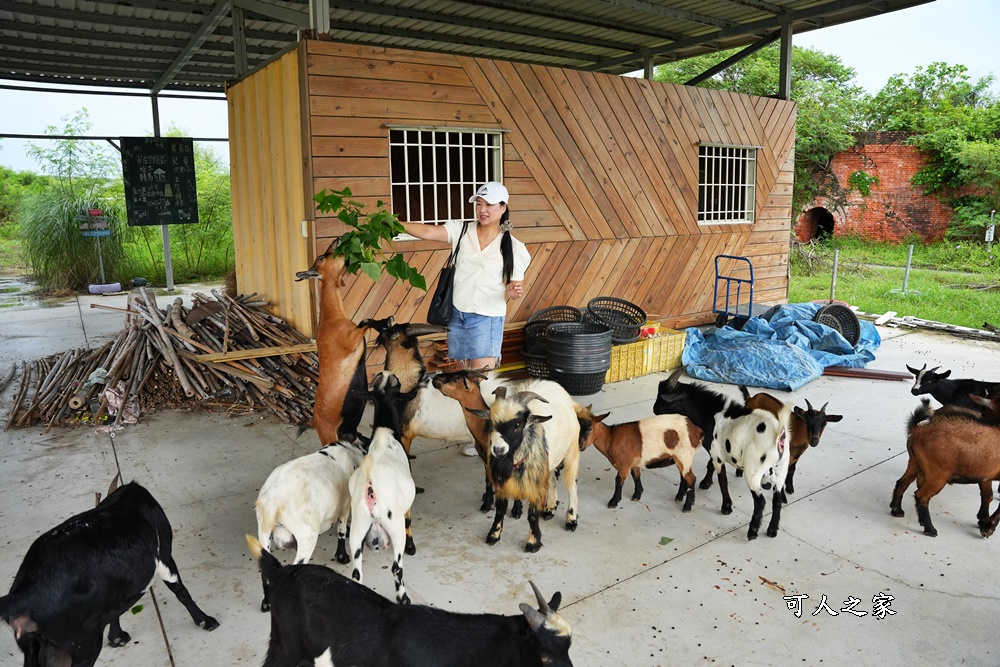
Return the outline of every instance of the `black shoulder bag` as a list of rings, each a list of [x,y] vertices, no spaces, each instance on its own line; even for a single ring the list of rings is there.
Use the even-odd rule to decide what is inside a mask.
[[[434,325],[447,326],[450,322],[452,315],[454,279],[454,271],[461,242],[469,223],[465,223],[454,250],[451,254],[447,263],[441,270],[436,288],[431,300],[428,311],[427,322]]]

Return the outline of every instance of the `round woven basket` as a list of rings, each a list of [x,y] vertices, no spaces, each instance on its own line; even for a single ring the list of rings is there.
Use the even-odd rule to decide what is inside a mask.
[[[546,330],[548,325],[552,323],[568,322],[572,323],[581,322],[584,314],[577,308],[570,306],[554,306],[538,311],[530,316],[524,328],[525,344],[525,349],[529,354],[545,356],[546,352]]]
[[[819,309],[814,317],[814,321],[829,327],[839,332],[852,347],[858,344],[861,333],[861,325],[855,313],[847,306],[834,303],[825,306]]]
[[[532,377],[540,379],[550,379],[550,372],[544,352],[540,355],[531,353],[526,349],[522,352],[522,356],[525,362],[526,370]]]
[[[585,321],[603,324],[611,329],[613,343],[618,344],[633,342],[639,338],[642,326],[647,320],[646,313],[638,306],[625,300],[612,297],[596,297],[589,302],[585,316]]]
[[[554,370],[550,370],[551,378],[563,387],[571,396],[585,396],[597,393],[603,386],[606,376],[606,371],[591,373],[567,373]]]

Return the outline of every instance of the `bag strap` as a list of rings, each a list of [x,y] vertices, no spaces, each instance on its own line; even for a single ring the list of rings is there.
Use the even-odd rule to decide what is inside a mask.
[[[462,239],[464,235],[467,230],[469,223],[465,222],[453,252],[450,256],[447,266],[453,268],[455,264]]]

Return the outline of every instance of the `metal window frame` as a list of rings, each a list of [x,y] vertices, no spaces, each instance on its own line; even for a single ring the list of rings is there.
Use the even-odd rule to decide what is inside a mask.
[[[412,125],[387,125],[389,142],[390,207],[393,213],[399,215],[401,221],[428,224],[442,224],[450,220],[473,221],[475,217],[473,204],[467,204],[468,193],[472,193],[486,180],[503,181],[503,135],[507,130],[495,128],[455,127]],[[463,179],[463,152],[459,150],[459,163],[452,165],[450,148],[471,148],[474,156],[470,179]],[[404,163],[402,181],[394,180],[393,161],[400,152]],[[419,197],[418,208],[422,219],[410,219],[415,197]],[[438,180],[437,172],[442,155],[444,162],[444,181]],[[409,148],[416,148],[418,164],[411,165]],[[395,193],[400,186],[405,191],[405,201],[399,202]],[[460,211],[452,211],[452,201],[462,202]],[[393,141],[393,132],[401,132],[401,140]],[[478,166],[481,162],[485,167],[487,173],[480,173]],[[429,164],[425,159],[425,151],[430,148]],[[424,133],[430,133],[430,142],[424,141]],[[494,173],[492,179],[487,178],[491,167]],[[428,188],[434,201],[428,201]],[[482,155],[482,160],[474,159],[477,153]],[[459,197],[453,197],[457,189]],[[431,178],[424,177],[429,171]]]
[[[757,152],[763,147],[751,145],[712,143],[698,143],[699,175],[697,221],[698,225],[751,224],[755,223]]]

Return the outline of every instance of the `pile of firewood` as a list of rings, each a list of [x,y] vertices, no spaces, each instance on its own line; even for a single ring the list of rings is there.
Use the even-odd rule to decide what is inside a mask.
[[[147,412],[161,406],[178,407],[186,401],[203,406],[250,410],[267,409],[289,424],[310,421],[320,365],[314,342],[267,311],[267,302],[253,295],[234,298],[212,290],[212,297],[195,293],[191,310],[184,308],[180,296],[166,309],[159,309],[152,294],[143,289],[131,295],[127,309],[93,306],[123,312],[126,318],[122,333],[96,350],[78,349],[21,364],[21,378],[5,428],[57,424],[82,419],[103,421],[111,410],[121,409],[112,398],[120,396]]]

